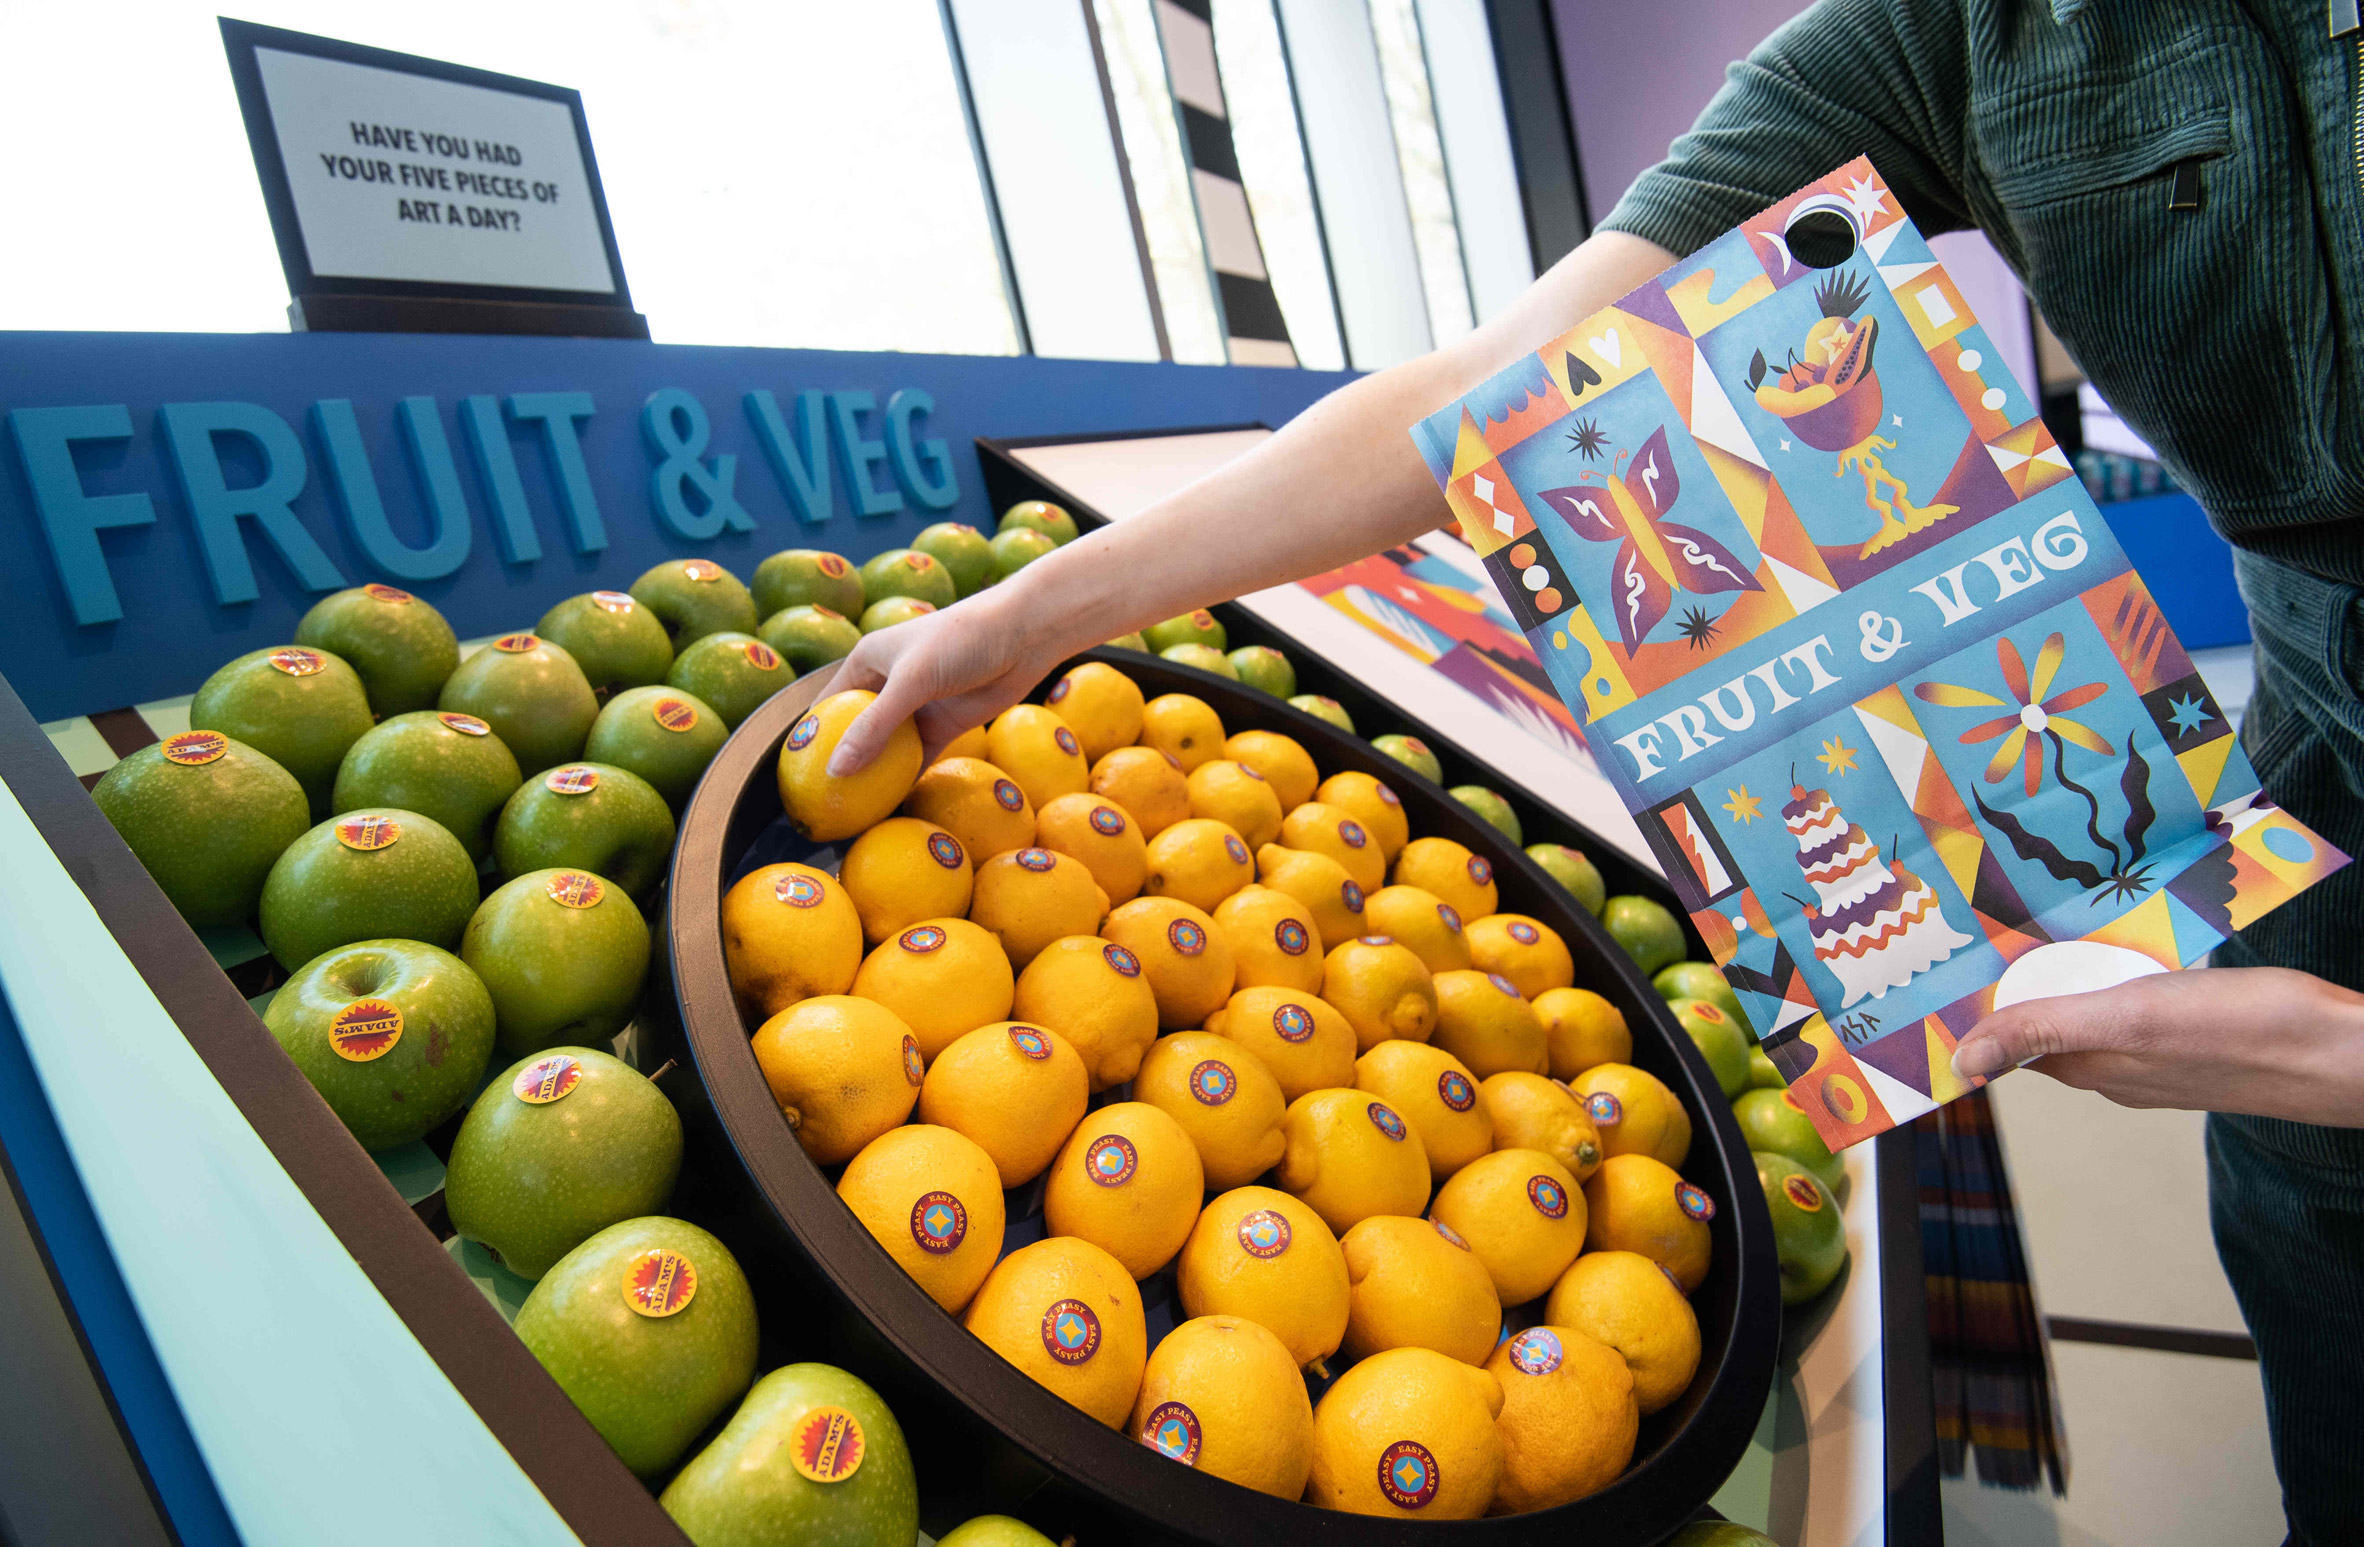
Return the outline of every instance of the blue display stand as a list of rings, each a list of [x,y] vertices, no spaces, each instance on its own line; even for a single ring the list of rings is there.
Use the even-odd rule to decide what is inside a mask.
[[[2243,644],[2250,639],[2249,617],[2235,585],[2231,546],[2211,528],[2198,502],[2189,494],[2177,492],[2100,505],[2102,515],[2184,646],[2191,651]]]

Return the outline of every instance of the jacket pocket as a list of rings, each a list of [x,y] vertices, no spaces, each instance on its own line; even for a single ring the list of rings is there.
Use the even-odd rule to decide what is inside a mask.
[[[2016,164],[1990,166],[1991,183],[2006,208],[2029,210],[2076,196],[2118,188],[2157,176],[2188,160],[2214,160],[2229,154],[2233,141],[2231,114],[2226,107],[2193,108],[2178,121],[2135,134],[2030,153]]]

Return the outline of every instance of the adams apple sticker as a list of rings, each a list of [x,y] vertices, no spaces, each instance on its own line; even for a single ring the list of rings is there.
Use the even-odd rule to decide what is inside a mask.
[[[652,1248],[633,1257],[624,1270],[622,1290],[626,1306],[640,1315],[654,1319],[673,1316],[689,1304],[697,1290],[697,1274],[693,1263],[686,1256],[668,1249]]]
[[[859,1421],[847,1410],[834,1406],[816,1407],[797,1420],[790,1434],[789,1457],[792,1467],[801,1475],[814,1482],[827,1484],[841,1482],[853,1476],[862,1464],[867,1449]]]
[[[201,766],[216,761],[227,753],[228,739],[215,731],[190,731],[175,735],[162,743],[161,754],[167,761],[183,766]]]
[[[353,1062],[370,1062],[391,1051],[403,1034],[403,1017],[399,1008],[382,999],[365,998],[347,1005],[337,1012],[330,1023],[329,1034],[332,1048],[340,1058]]]
[[[519,1071],[512,1082],[512,1092],[517,1099],[528,1104],[545,1105],[566,1097],[580,1082],[583,1073],[580,1061],[571,1055],[554,1054],[535,1061]]]

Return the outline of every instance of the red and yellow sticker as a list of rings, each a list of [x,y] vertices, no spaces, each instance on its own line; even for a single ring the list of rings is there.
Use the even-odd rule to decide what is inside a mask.
[[[853,1476],[865,1458],[866,1442],[858,1420],[842,1407],[825,1406],[812,1409],[792,1427],[788,1459],[799,1474],[816,1483],[839,1483]]]
[[[637,1314],[654,1319],[672,1316],[688,1306],[698,1288],[696,1268],[686,1256],[667,1249],[653,1248],[636,1255],[624,1268],[623,1295],[626,1305]]]
[[[683,563],[681,572],[687,578],[693,581],[704,583],[712,583],[720,580],[724,573],[720,566],[701,560],[690,560]]]
[[[631,612],[638,604],[629,593],[609,590],[591,592],[592,599],[602,610],[619,615]]]
[[[596,788],[599,782],[599,775],[596,769],[582,765],[570,765],[551,770],[544,778],[545,787],[553,793],[568,796],[584,794]]]
[[[401,835],[400,823],[383,814],[371,813],[339,820],[334,829],[338,841],[350,850],[370,852],[386,848],[398,841]]]
[[[319,652],[298,647],[289,647],[274,651],[268,658],[270,665],[286,675],[301,677],[318,674],[327,668],[327,658]]]
[[[695,707],[682,699],[661,696],[652,703],[651,715],[661,728],[674,733],[686,733],[697,725],[699,716]]]
[[[771,647],[759,640],[750,640],[741,648],[749,665],[759,670],[768,671],[777,669],[780,664],[780,657]]]
[[[1820,1212],[1823,1207],[1823,1191],[1812,1178],[1802,1175],[1793,1174],[1783,1180],[1782,1189],[1789,1202],[1801,1211],[1811,1213]]]
[[[535,1061],[519,1071],[512,1081],[512,1094],[526,1104],[545,1105],[561,1099],[572,1092],[581,1081],[583,1073],[580,1060],[570,1055],[554,1054]]]
[[[541,642],[535,634],[528,632],[502,636],[494,641],[493,649],[505,653],[526,653],[539,648]]]
[[[487,722],[478,717],[463,713],[443,712],[438,714],[439,722],[452,731],[474,737],[482,737],[490,734],[491,728]]]
[[[200,766],[217,760],[227,753],[228,739],[218,732],[193,730],[166,739],[161,746],[161,754],[167,761],[184,766]]]
[[[394,605],[408,604],[414,600],[411,594],[398,588],[378,583],[370,583],[362,587],[364,594],[379,602]]]
[[[328,1030],[332,1048],[341,1059],[357,1063],[372,1061],[391,1051],[401,1038],[404,1022],[399,1008],[382,999],[365,998],[346,1005],[332,1019]]]
[[[585,909],[598,905],[604,896],[604,885],[598,878],[581,871],[559,871],[551,876],[545,884],[545,890],[551,900],[566,908]]]

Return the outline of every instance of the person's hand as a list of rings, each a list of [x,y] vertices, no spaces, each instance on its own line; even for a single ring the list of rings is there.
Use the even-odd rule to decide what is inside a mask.
[[[1027,608],[1008,605],[1017,588],[1004,584],[940,611],[865,636],[843,662],[830,690],[872,689],[879,697],[846,728],[827,769],[834,777],[858,772],[882,751],[890,735],[905,719],[914,719],[923,741],[923,759],[930,760],[955,737],[1021,700],[1053,665],[1072,652],[1043,629],[1023,626]]]
[[[2033,1068],[2071,1086],[2092,1090],[2125,1107],[2195,1109],[2285,1118],[2327,1126],[2364,1126],[2364,996],[2300,972],[2275,968],[2191,970],[2148,976],[2106,990],[2024,1002],[1982,1019],[1954,1053],[1955,1071],[1965,1076],[1990,1075],[2034,1059]]]

